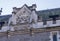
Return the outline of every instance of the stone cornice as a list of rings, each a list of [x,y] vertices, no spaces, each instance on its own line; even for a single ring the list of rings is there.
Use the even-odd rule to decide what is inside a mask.
[[[19,35],[30,34],[35,33],[33,34],[38,33],[47,32],[56,31],[60,31],[60,27],[58,26],[59,27],[54,27],[42,28],[32,28],[30,32],[30,29],[24,29],[13,31],[1,32],[0,31],[0,36],[11,35]]]
[[[32,33],[40,33],[45,32],[56,31],[60,31],[60,27],[53,27],[49,28],[35,28],[37,29],[32,28]],[[23,34],[21,35],[26,34],[31,34],[30,31],[30,29],[22,29],[22,30],[11,32],[9,32],[9,35],[14,35],[18,34],[20,35]]]

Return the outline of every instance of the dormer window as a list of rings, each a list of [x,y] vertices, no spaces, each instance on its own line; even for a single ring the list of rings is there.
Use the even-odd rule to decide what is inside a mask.
[[[43,25],[46,25],[47,23],[45,19],[43,22]]]
[[[48,16],[53,19],[53,24],[56,24],[56,18],[60,17],[58,16],[60,15],[50,15],[52,16]]]
[[[56,20],[53,20],[53,24],[56,24]]]

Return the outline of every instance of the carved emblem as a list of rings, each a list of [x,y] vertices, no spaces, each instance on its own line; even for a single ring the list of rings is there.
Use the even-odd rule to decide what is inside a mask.
[[[17,17],[17,22],[20,23],[28,23],[29,21],[29,16],[25,15],[22,15]]]

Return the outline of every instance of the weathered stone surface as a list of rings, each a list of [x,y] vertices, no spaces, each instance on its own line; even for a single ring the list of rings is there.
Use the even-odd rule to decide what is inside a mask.
[[[18,34],[10,35],[6,36],[8,35],[2,36],[0,36],[0,41],[49,41],[49,38],[50,32],[46,32],[42,33],[35,33],[31,35],[29,34]]]
[[[17,31],[12,31],[4,32],[0,32],[0,41],[50,41],[50,32],[54,31],[58,31],[60,28],[47,28],[43,29],[32,29],[32,33],[31,34],[29,29],[24,29]],[[59,34],[60,36],[60,31]]]

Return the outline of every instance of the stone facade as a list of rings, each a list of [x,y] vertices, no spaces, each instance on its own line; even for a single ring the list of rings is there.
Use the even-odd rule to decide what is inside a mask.
[[[7,35],[4,34],[4,36],[0,36],[0,41],[50,41],[49,38],[49,34],[50,36],[49,32],[45,32],[43,33],[36,33],[32,35],[28,34],[16,34],[16,33],[12,35],[11,34],[13,33],[10,33],[10,35],[5,34]],[[22,31],[22,33],[23,33],[23,32]]]
[[[55,16],[54,15],[52,17],[50,16],[51,18],[48,19],[48,18],[46,18],[46,16],[44,17],[44,19],[42,17],[44,16],[40,16],[37,14],[37,11],[36,11],[36,4],[34,4],[32,6],[28,6],[25,4],[25,5],[23,5],[21,8],[17,8],[15,7],[13,8],[13,11],[12,11],[12,16],[9,18],[8,23],[7,22],[6,20],[4,22],[1,21],[1,25],[2,23],[6,22],[2,27],[2,29],[0,30],[0,41],[54,41],[54,39],[56,39],[56,41],[59,41],[60,40],[60,17],[58,15],[55,15]],[[53,24],[53,22],[57,22]],[[59,19],[56,19],[56,18],[59,18]],[[42,12],[43,12],[43,11]],[[39,16],[39,17],[38,16]],[[53,18],[54,17],[54,18]],[[45,19],[46,18],[46,19]],[[46,19],[47,19],[47,20]]]
[[[56,32],[57,33],[57,37],[58,41],[60,40],[60,27],[56,27],[58,28],[54,28],[48,29],[50,28],[42,29],[32,29],[32,31],[29,30],[31,29],[25,29],[17,31],[13,31],[3,32],[0,33],[0,41],[53,41],[52,38],[53,40],[53,36]]]

